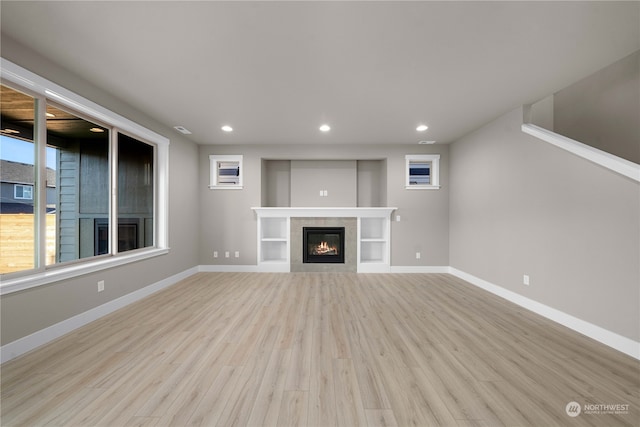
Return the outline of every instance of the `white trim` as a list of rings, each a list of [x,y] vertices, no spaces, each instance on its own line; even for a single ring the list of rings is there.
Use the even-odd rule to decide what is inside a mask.
[[[438,185],[408,185],[404,187],[406,188],[404,189],[411,190],[438,190],[442,187]]]
[[[287,273],[291,272],[290,269],[290,262],[285,263],[279,262],[271,262],[267,261],[261,263],[257,266],[258,272],[265,273]]]
[[[640,183],[640,165],[609,153],[566,137],[533,124],[524,123],[521,128],[523,132],[535,137],[590,161],[634,180]]]
[[[450,266],[390,266],[390,272],[393,273],[440,273],[450,273]]]
[[[54,340],[72,331],[150,295],[177,283],[182,280],[198,272],[197,266],[164,279],[140,289],[65,320],[0,347],[0,363],[3,363]]]
[[[257,265],[241,265],[223,264],[218,265],[198,265],[198,272],[262,272]]]
[[[568,314],[533,300],[477,277],[454,268],[450,266],[450,273],[455,276],[473,285],[483,289],[544,317],[628,355],[636,359],[640,360],[640,343]]]
[[[31,274],[10,279],[3,279],[0,288],[0,295],[3,295],[39,286],[46,284],[79,276],[130,263],[135,262],[169,253],[169,248],[153,248],[136,250],[129,253],[122,253],[115,256],[110,256],[100,257],[94,261],[82,261],[67,265],[63,265],[58,268],[51,268],[44,271]]]
[[[355,207],[252,207],[251,209],[255,211],[259,217],[389,217],[392,211],[398,209],[395,207],[379,207],[375,208]]]

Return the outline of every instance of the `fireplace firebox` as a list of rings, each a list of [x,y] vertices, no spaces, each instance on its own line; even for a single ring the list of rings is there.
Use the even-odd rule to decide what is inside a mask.
[[[345,263],[344,252],[344,247],[345,227],[303,227],[303,263]]]

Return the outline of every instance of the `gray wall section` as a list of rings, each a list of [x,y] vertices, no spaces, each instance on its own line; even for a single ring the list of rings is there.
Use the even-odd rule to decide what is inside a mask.
[[[291,162],[291,206],[298,207],[357,207],[357,162],[353,160],[296,160]],[[320,196],[320,191],[326,191],[327,196]]]
[[[287,207],[291,206],[291,161],[285,160],[263,160],[262,167],[262,203],[262,207]]]
[[[449,147],[445,145],[426,146],[410,145],[376,145],[364,147],[360,145],[306,146],[268,145],[210,145],[200,147],[200,183],[199,187],[201,216],[200,265],[255,265],[257,256],[257,220],[251,208],[259,206],[264,199],[260,190],[270,186],[259,181],[270,174],[260,171],[265,160],[312,160],[383,161],[387,170],[374,176],[386,178],[380,190],[381,197],[386,197],[386,205],[398,207],[402,221],[391,223],[391,265],[396,266],[449,266],[448,173],[448,157]],[[405,154],[432,154],[441,154],[441,176],[442,190],[408,190],[404,189],[405,177]],[[209,176],[208,156],[212,154],[242,154],[244,167],[244,188],[240,190],[208,190]],[[415,251],[421,251],[421,258],[416,260]],[[240,258],[234,258],[235,250],[240,252]],[[224,252],[230,252],[230,258],[224,258]],[[218,258],[213,258],[213,251],[218,251]]]
[[[554,94],[554,106],[553,111],[555,132],[634,162],[640,164],[640,50]]]
[[[638,183],[521,132],[522,108],[509,113],[451,145],[450,202],[450,262],[451,266],[546,305],[637,341],[640,337],[640,187]],[[523,274],[530,275],[530,286],[523,286]]]
[[[387,207],[386,184],[387,180],[386,175],[386,160],[359,160],[357,163],[357,206],[362,207]]]
[[[182,138],[172,129],[158,123],[86,81],[47,61],[15,42],[3,36],[2,41],[2,56],[7,59],[91,100],[150,129],[171,139],[169,154],[169,244],[171,249],[169,254],[138,262],[2,296],[0,300],[1,345],[6,344],[118,298],[195,266],[198,261],[197,249],[199,216],[198,201],[199,192],[195,183],[199,182],[198,169],[198,151],[196,145]],[[97,280],[105,280],[105,291],[97,294]]]

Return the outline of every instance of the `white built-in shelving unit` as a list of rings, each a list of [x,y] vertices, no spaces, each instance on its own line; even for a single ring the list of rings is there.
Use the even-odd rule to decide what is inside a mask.
[[[386,218],[378,217],[362,217],[358,218],[358,271],[387,270],[389,265],[389,246],[390,242],[389,223],[388,215]]]
[[[395,207],[358,208],[290,208],[284,207],[262,208],[252,208],[258,216],[258,266],[261,271],[290,271],[290,218],[295,217],[312,217],[321,218],[334,217],[357,218],[357,248],[358,252],[357,272],[388,272],[390,268],[390,216]]]
[[[263,265],[272,264],[276,270],[282,270],[277,267],[289,266],[289,256],[290,252],[289,248],[290,232],[290,217],[285,216],[281,217],[276,217],[269,216],[265,217],[261,217],[258,222],[258,250],[259,264]]]

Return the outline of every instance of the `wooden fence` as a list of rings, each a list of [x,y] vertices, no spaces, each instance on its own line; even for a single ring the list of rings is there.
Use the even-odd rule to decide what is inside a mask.
[[[35,236],[34,214],[0,214],[0,273],[6,273],[31,269],[34,268]],[[46,219],[46,264],[49,265],[55,263],[56,240],[56,214],[47,214]]]

